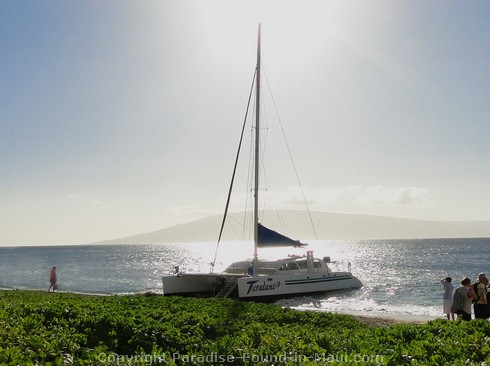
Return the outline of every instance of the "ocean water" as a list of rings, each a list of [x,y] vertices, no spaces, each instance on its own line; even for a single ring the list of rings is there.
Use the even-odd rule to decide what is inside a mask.
[[[362,289],[339,291],[313,296],[303,296],[277,301],[278,305],[307,310],[358,313],[369,315],[408,316],[437,318],[442,316],[442,298],[443,290],[440,280],[450,275],[456,288],[464,274],[474,280],[480,272],[489,272],[490,255],[488,249],[490,245],[490,238],[472,239],[377,240],[353,241],[319,241],[311,243],[307,248],[320,257],[329,255],[332,260],[345,260],[351,263],[353,273],[364,283]],[[188,272],[208,272],[215,253],[216,243],[181,243],[177,244],[129,245],[85,245],[0,247],[0,287],[10,289],[27,289],[48,290],[49,270],[53,265],[57,266],[59,291],[101,294],[127,294],[151,291],[162,293],[161,276],[173,271],[175,265]],[[215,270],[220,271],[233,261],[250,258],[252,253],[252,243],[225,242],[220,244]],[[260,257],[281,257],[288,254],[302,254],[304,249],[275,248],[260,250]]]

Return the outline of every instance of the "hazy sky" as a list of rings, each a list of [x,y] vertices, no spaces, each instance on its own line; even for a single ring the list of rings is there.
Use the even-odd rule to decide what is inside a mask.
[[[111,1],[18,1],[0,1],[0,245],[22,244],[87,243],[160,229],[222,212],[255,62],[257,23],[262,22],[263,64],[311,210],[442,220],[490,220],[490,3],[486,1],[327,1],[187,1]],[[284,179],[275,192],[279,208],[296,208],[296,194]]]

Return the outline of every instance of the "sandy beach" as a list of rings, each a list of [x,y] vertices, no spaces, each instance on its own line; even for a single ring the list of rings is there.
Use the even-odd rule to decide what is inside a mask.
[[[432,320],[438,319],[438,318],[426,316],[413,316],[409,315],[387,314],[368,314],[360,312],[350,312],[345,314],[353,316],[361,322],[371,326],[389,326],[397,324],[424,324]]]
[[[376,313],[361,311],[356,311],[348,310],[344,311],[340,310],[330,312],[331,313],[342,315],[349,315],[353,316],[357,319],[363,323],[373,326],[388,326],[396,324],[424,324],[430,321],[443,318],[442,315],[439,317],[432,316],[416,315],[389,313]],[[311,311],[328,312],[330,311],[322,311],[314,309],[295,309],[302,311]]]

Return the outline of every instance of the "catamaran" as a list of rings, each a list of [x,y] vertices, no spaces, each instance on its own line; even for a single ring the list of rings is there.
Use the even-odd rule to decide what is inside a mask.
[[[176,266],[174,273],[162,277],[163,291],[164,295],[203,295],[221,297],[233,296],[242,299],[264,299],[300,296],[337,290],[357,288],[363,287],[361,281],[352,274],[349,262],[346,270],[333,270],[329,267],[333,264],[329,257],[315,258],[312,251],[307,251],[305,255],[296,255],[274,260],[267,260],[259,259],[258,252],[258,247],[277,246],[284,246],[303,247],[307,245],[297,240],[292,239],[266,227],[260,222],[259,213],[259,164],[261,160],[259,145],[261,128],[260,123],[261,49],[261,27],[259,23],[257,50],[257,60],[254,77],[255,93],[255,130],[254,155],[253,224],[254,250],[252,259],[233,263],[222,272],[196,273],[180,271],[180,266]],[[218,241],[220,242],[227,215],[234,178],[237,165],[236,161]],[[237,159],[239,155],[242,139],[240,138]],[[244,124],[241,137],[243,137]]]

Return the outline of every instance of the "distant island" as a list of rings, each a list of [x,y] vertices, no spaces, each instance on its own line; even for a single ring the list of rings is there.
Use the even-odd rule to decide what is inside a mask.
[[[433,221],[368,215],[332,213],[324,212],[311,212],[311,216],[315,229],[313,229],[307,214],[303,211],[285,210],[278,211],[265,211],[261,216],[262,221],[269,227],[282,233],[292,238],[306,241],[311,240],[333,240],[406,239],[447,238],[461,238],[490,237],[490,221]],[[177,225],[159,230],[100,242],[99,244],[123,244],[194,242],[208,242],[217,240],[221,223],[222,216],[216,215],[191,222]],[[244,212],[228,214],[231,219],[225,228],[222,240],[243,240],[243,229],[241,224],[244,220]]]

